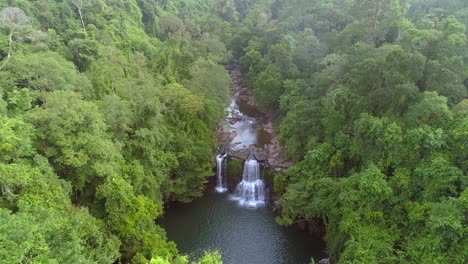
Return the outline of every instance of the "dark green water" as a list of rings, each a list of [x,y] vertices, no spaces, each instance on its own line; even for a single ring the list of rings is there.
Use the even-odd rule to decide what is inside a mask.
[[[166,228],[169,239],[176,242],[181,253],[189,254],[192,260],[202,255],[205,250],[218,250],[222,255],[224,264],[295,264],[310,263],[311,256],[316,260],[322,255],[323,247],[322,242],[307,235],[296,227],[288,228],[282,227],[276,224],[270,208],[264,208],[250,209],[239,206],[237,202],[230,199],[230,194],[223,194],[211,192],[189,204],[167,209],[165,216],[159,223]]]

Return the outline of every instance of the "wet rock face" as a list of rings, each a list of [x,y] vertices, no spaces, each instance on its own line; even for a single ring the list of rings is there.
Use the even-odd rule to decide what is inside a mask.
[[[219,143],[219,145],[226,146],[237,136],[237,133],[234,131],[218,131],[217,134],[217,140]]]
[[[238,150],[233,150],[229,151],[229,156],[230,156],[237,159],[242,160],[247,160],[251,153],[249,149],[242,149]]]

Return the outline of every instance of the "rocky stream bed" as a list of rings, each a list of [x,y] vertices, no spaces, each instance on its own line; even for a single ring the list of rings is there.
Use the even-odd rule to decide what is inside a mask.
[[[217,136],[221,152],[227,153],[229,157],[241,160],[247,160],[250,155],[254,155],[255,159],[267,167],[279,173],[293,164],[285,158],[277,136],[273,122],[271,113],[260,110],[253,96],[253,91],[243,85],[243,80],[242,75],[237,65],[227,65],[231,79],[230,92],[232,96],[232,100],[231,104],[228,108],[228,116],[224,125],[220,126]],[[245,132],[243,122],[249,122],[250,126],[247,129],[256,131],[251,131]]]

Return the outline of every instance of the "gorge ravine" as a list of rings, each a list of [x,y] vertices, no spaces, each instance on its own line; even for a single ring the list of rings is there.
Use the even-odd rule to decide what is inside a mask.
[[[272,188],[256,180],[248,179],[255,174],[262,178],[266,166],[275,170],[282,170],[287,167],[287,163],[280,156],[280,149],[272,130],[271,119],[256,108],[251,91],[241,85],[242,79],[239,71],[235,67],[230,69],[232,100],[227,118],[227,123],[218,134],[220,141],[220,149],[215,164],[220,164],[223,173],[227,173],[220,182],[218,177],[213,177],[212,182],[208,187],[205,196],[187,204],[174,205],[166,210],[164,218],[160,222],[167,232],[168,239],[176,242],[181,253],[186,254],[191,253],[190,258],[195,259],[200,256],[206,251],[217,250],[221,253],[223,263],[230,264],[246,263],[253,264],[275,264],[290,263],[309,264],[312,257],[316,261],[324,257],[324,244],[320,239],[310,236],[296,226],[290,227],[284,227],[277,224],[275,220],[276,213],[272,211],[271,203],[262,203],[268,196],[263,197],[253,194],[256,199],[245,199],[250,194],[242,194],[237,186],[244,180],[244,184],[261,189]],[[240,166],[239,171],[232,171],[233,163]],[[231,125],[236,130],[232,132]]]

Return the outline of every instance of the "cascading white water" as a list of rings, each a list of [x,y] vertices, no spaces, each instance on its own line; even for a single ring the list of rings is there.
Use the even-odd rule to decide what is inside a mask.
[[[263,181],[260,177],[260,167],[258,162],[254,159],[249,159],[245,162],[242,180],[237,187],[236,192],[236,197],[240,202],[240,204],[249,207],[257,207],[265,205],[265,200],[266,194],[265,185]]]
[[[217,162],[217,182],[216,191],[221,193],[227,191],[226,185],[223,176],[223,165],[224,160],[227,155],[228,154],[221,155],[223,154],[219,154],[216,158]]]
[[[224,110],[228,112],[228,116],[226,118],[228,121],[235,116],[240,116],[243,114],[239,111],[239,107],[236,102],[234,98],[232,98],[231,101],[230,105]]]

